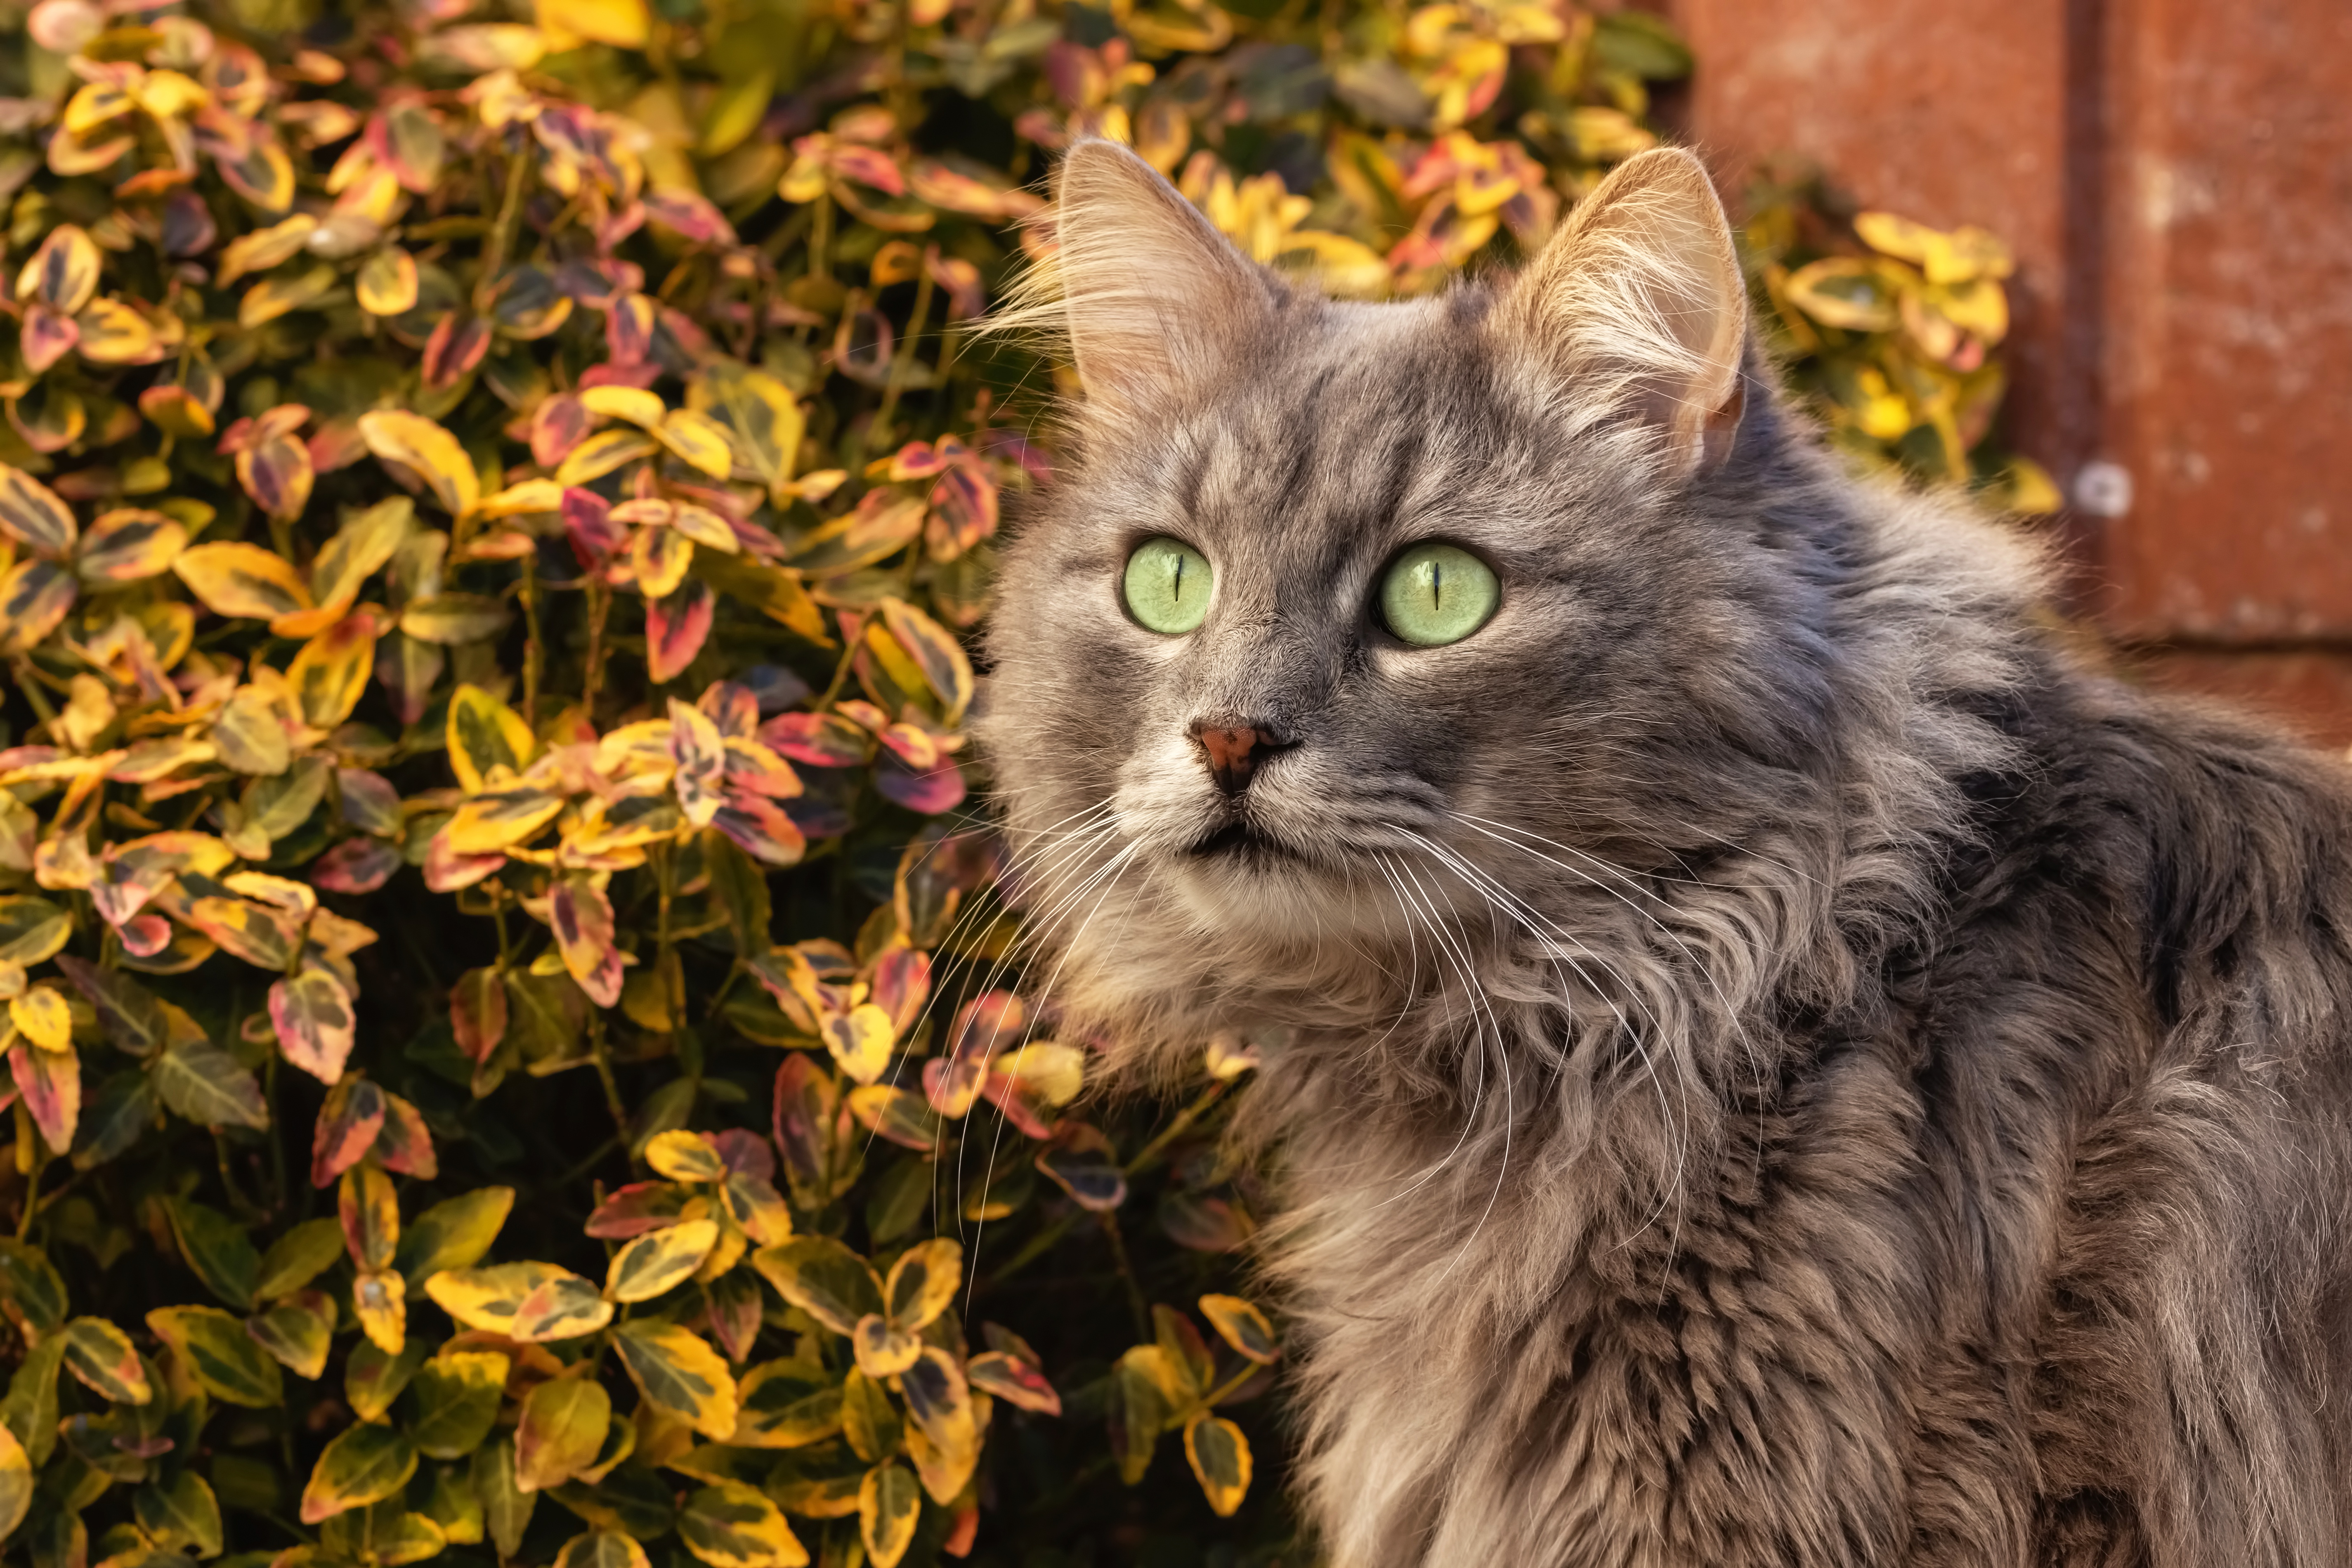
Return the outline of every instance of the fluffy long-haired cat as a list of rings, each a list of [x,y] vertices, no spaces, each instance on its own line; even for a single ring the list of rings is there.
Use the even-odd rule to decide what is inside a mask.
[[[2352,794],[2337,763],[2211,712],[2145,695],[2077,666],[2036,621],[2040,566],[2015,536],[1948,502],[1854,481],[1821,455],[1752,345],[1729,227],[1699,163],[1662,149],[1622,164],[1524,270],[1402,304],[1334,303],[1246,261],[1131,153],[1092,142],[1060,170],[1058,288],[1085,392],[1072,461],[1006,554],[992,630],[992,750],[1021,889],[1056,1005],[1132,1073],[1174,1070],[1220,1028],[1273,1037],[1250,1112],[1278,1150],[1284,1209],[1264,1258],[1300,1328],[1303,1499],[1331,1563],[1373,1565],[2100,1564],[2118,1568],[2245,1568],[2352,1562]]]

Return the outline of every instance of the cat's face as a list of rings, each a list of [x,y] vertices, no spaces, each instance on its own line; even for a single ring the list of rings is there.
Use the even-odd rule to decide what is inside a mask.
[[[986,733],[1030,915],[1087,989],[1091,972],[1153,955],[1172,987],[1215,975],[1262,985],[1259,965],[1306,973],[1336,951],[1374,961],[1457,913],[1533,900],[1526,868],[1655,859],[1686,846],[1664,828],[1713,815],[1708,750],[1724,745],[1726,716],[1769,707],[1737,672],[1777,663],[1739,646],[1784,616],[1748,541],[1692,511],[1687,498],[1738,419],[1738,284],[1724,243],[1717,270],[1695,269],[1723,321],[1699,321],[1687,365],[1630,361],[1625,338],[1564,349],[1562,313],[1522,285],[1391,306],[1339,305],[1281,290],[1200,231],[1131,158],[1097,146],[1086,188],[1066,174],[1062,228],[1075,339],[1092,396],[1080,460],[1009,551],[990,642],[995,663]],[[1129,271],[1161,272],[1160,289],[1088,274],[1088,221],[1162,253],[1125,258]]]

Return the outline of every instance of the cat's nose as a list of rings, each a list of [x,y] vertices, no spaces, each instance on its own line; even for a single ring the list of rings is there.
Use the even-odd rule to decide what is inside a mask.
[[[1289,743],[1274,727],[1265,722],[1237,723],[1214,723],[1202,721],[1192,725],[1191,737],[1202,748],[1217,787],[1228,796],[1236,796],[1245,790],[1266,754]]]

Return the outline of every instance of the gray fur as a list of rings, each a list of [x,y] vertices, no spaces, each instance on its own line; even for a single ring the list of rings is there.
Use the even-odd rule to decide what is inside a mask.
[[[1589,401],[1507,279],[1397,306],[1338,305],[1260,274],[1191,336],[1157,394],[1077,416],[1075,457],[1007,552],[993,625],[987,746],[1050,1001],[1134,1075],[1174,1075],[1217,1028],[1288,1029],[1250,1092],[1249,1117],[1279,1153],[1285,1211],[1265,1253],[1301,1344],[1303,1500],[1335,1565],[2082,1564],[2249,1568],[2352,1562],[2352,1265],[2347,1265],[2352,807],[2339,766],[2217,714],[2130,690],[2079,667],[2042,627],[2032,553],[1958,504],[1854,482],[1820,458],[1750,351],[1746,413],[1724,458],[1688,469],[1654,421]],[[1378,570],[1403,543],[1434,535],[1480,550],[1506,583],[1496,620],[1454,647],[1404,648],[1369,617]],[[1218,574],[1209,621],[1187,638],[1157,637],[1121,613],[1118,580],[1130,548],[1164,531],[1202,549]],[[1264,765],[1242,809],[1277,850],[1192,851],[1228,819],[1188,724],[1272,721],[1297,742]],[[1096,144],[1094,178],[1133,186],[1111,214],[1146,279],[1210,243],[1131,161]]]

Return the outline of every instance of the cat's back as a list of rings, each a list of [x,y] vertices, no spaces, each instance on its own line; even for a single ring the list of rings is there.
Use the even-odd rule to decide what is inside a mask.
[[[2344,1436],[2352,1386],[2352,769],[2285,736],[2198,703],[2143,692],[2052,662],[2047,683],[2010,717],[2025,764],[1971,786],[1985,837],[1958,874],[1936,952],[1890,986],[1919,1025],[1927,1169],[1959,1218],[1955,1246],[1984,1260],[1983,1320],[1948,1328],[2011,1366],[2041,1500],[2032,1532],[2043,1562],[2352,1562],[2352,1447]]]

